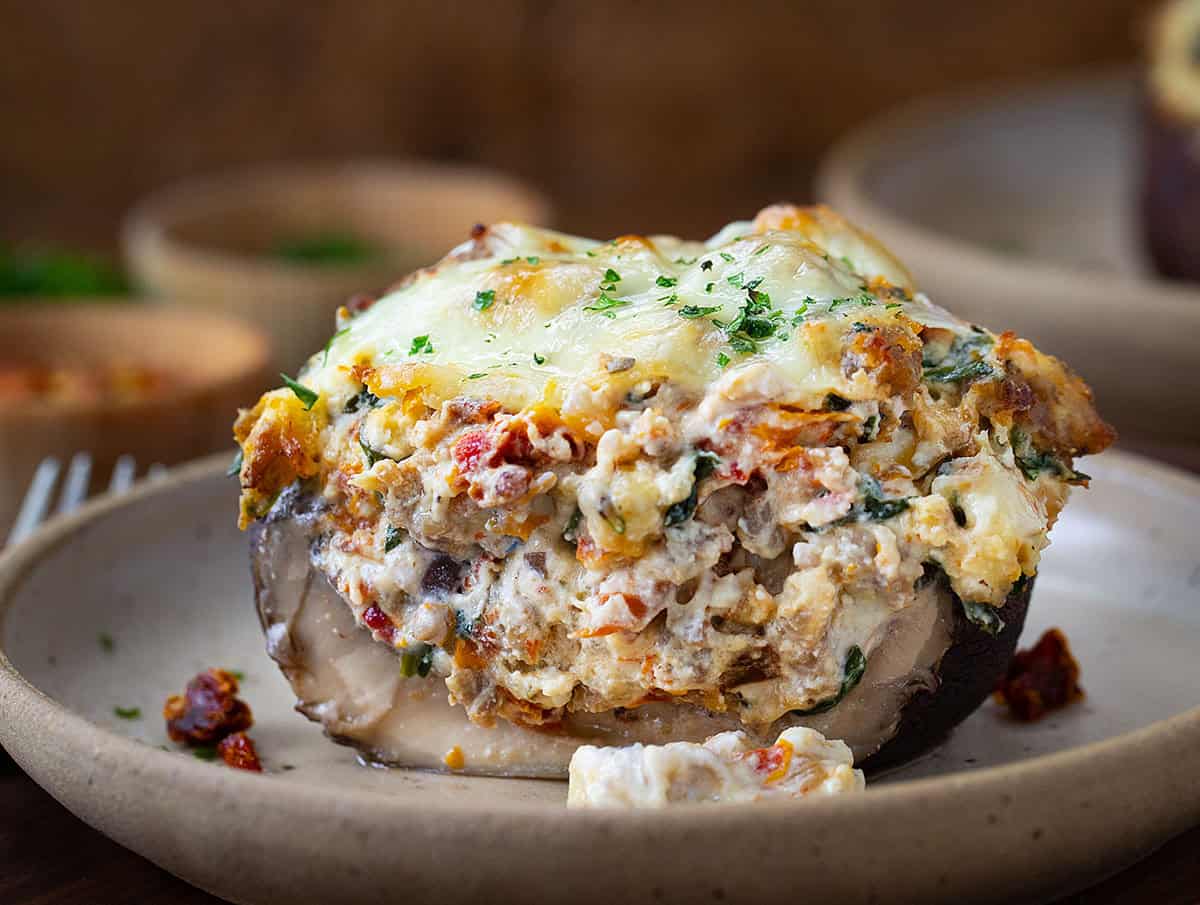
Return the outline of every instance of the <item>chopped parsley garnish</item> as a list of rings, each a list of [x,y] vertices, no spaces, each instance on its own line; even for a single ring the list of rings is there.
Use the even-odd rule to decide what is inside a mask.
[[[712,452],[706,451],[698,451],[693,462],[693,482],[688,496],[683,500],[669,506],[664,514],[664,527],[670,527],[684,522],[693,516],[698,503],[698,491],[701,482],[712,474],[720,463],[720,458]]]
[[[244,462],[244,452],[239,446],[230,464],[227,468],[225,473],[226,477],[237,477],[242,469]]]
[[[385,533],[384,548],[385,553],[390,552],[402,543],[404,537],[404,533],[402,529],[394,525],[389,524],[386,529]]]
[[[525,260],[531,265],[536,265],[540,263],[540,257],[535,255],[531,256],[527,256]]]
[[[848,257],[843,255],[838,258],[846,268],[852,272],[857,272],[853,263]]]
[[[546,357],[539,354],[535,352],[532,356],[535,364],[539,365],[543,365],[546,361]]]
[[[115,642],[111,635],[107,633],[100,633],[97,637],[97,642],[103,652],[108,653],[112,653],[115,648]]]
[[[306,411],[311,410],[319,398],[319,394],[289,377],[289,376],[281,372],[280,376],[285,384],[304,405]]]
[[[114,714],[121,719],[130,720],[136,720],[141,718],[142,712],[139,707],[132,707],[128,708],[118,707],[114,707]]]
[[[705,285],[705,292],[710,294],[713,290],[715,283],[710,282]]]
[[[720,306],[705,307],[693,305],[685,305],[678,310],[678,315],[683,318],[688,319],[697,319],[722,310]]]
[[[434,351],[434,347],[430,339],[429,335],[421,335],[413,338],[408,354],[411,356],[419,354],[432,354]]]
[[[603,279],[603,282],[610,284],[615,284],[621,280],[621,276],[612,268],[606,269]]]
[[[656,300],[662,302],[665,306],[669,306],[679,301],[679,296],[675,293],[670,293],[672,294],[660,297]]]
[[[611,319],[616,317],[614,309],[624,307],[631,304],[628,300],[609,297],[606,292],[602,292],[597,300],[591,305],[585,306],[583,310],[596,312]]]
[[[864,654],[859,646],[854,645],[848,650],[843,669],[843,678],[837,693],[832,697],[820,702],[805,710],[796,710],[790,711],[796,715],[809,715],[827,712],[839,704],[851,690],[857,686],[865,673],[867,662]]]
[[[724,368],[729,364],[731,360],[727,354],[723,352],[719,352],[716,357],[717,364],[722,368]]]
[[[500,261],[500,266],[507,266],[517,261],[519,259],[515,257],[510,257],[512,258],[507,258]]]
[[[734,287],[741,287],[744,277],[744,272],[740,271],[727,277],[727,282]]]
[[[484,311],[491,307],[495,300],[495,290],[489,289],[487,290],[477,291],[474,299],[473,306],[478,311]]]
[[[888,303],[884,306],[886,310],[899,310],[904,306],[898,302],[891,302],[893,303]]]
[[[675,259],[674,262],[675,263],[682,266],[689,266],[695,263],[697,259],[694,257],[690,259],[681,256]]]
[[[832,313],[839,305],[850,302],[850,298],[835,298],[830,301],[828,312]]]
[[[347,334],[352,329],[348,326],[335,332],[326,343],[323,354],[322,367],[324,367],[328,364],[328,360],[332,345],[341,337]]]
[[[707,271],[712,269],[713,264],[711,260],[706,260],[701,263],[700,268],[703,271]]]
[[[824,408],[830,411],[844,411],[852,405],[851,401],[834,393],[828,393],[824,400]]]
[[[193,756],[197,759],[207,761],[213,761],[217,759],[217,751],[215,746],[207,745],[198,747],[192,749]]]
[[[832,524],[838,525],[871,520],[876,521],[884,521],[896,516],[909,508],[908,498],[889,498],[885,496],[880,482],[874,477],[864,475],[859,478],[859,490],[862,500],[855,504],[847,515]]]
[[[803,321],[808,311],[808,304],[810,300],[806,299],[794,313],[791,320],[792,326],[799,326]]]
[[[721,258],[728,263],[732,263],[735,259],[733,255],[729,253],[723,251],[719,253]]]
[[[467,375],[467,380],[474,380],[482,378],[487,376],[486,372],[476,372],[471,374]]]
[[[656,277],[655,284],[658,286],[664,288],[670,288],[677,285],[678,279],[674,277],[660,276]]]
[[[756,249],[752,254],[752,256],[758,256],[764,253],[771,247],[770,244],[763,244]]]

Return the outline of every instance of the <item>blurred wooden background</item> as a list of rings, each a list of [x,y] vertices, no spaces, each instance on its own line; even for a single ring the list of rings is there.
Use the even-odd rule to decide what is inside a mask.
[[[833,138],[859,120],[906,97],[979,81],[1032,77],[1046,72],[1128,59],[1135,53],[1135,26],[1147,4],[1141,0],[974,0],[860,0],[856,2],[729,2],[690,0],[659,2],[333,2],[270,0],[240,4],[153,0],[0,0],[0,112],[0,239],[39,237],[111,248],[122,211],[146,192],[182,176],[251,162],[361,155],[415,155],[489,163],[515,172],[547,189],[558,202],[562,227],[608,235],[633,228],[702,233],[771,199],[807,197],[813,165]]]

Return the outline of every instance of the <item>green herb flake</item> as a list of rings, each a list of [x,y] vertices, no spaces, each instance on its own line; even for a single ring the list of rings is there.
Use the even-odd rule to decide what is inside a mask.
[[[367,461],[367,467],[371,468],[378,462],[387,458],[384,454],[374,449],[364,442],[360,437],[358,442],[363,453]]]
[[[434,347],[430,339],[429,335],[421,335],[413,338],[411,342],[408,354],[411,356],[419,354],[432,354],[434,351]]]
[[[403,541],[404,537],[403,529],[389,523],[385,531],[384,548],[385,553],[390,552],[400,545]]]
[[[426,677],[432,668],[433,654],[433,648],[428,645],[420,644],[412,651],[405,652],[401,657],[400,671],[402,676],[409,678],[415,676]]]
[[[199,747],[192,748],[192,755],[197,759],[205,761],[215,761],[218,756],[217,750],[215,746],[208,745]]]
[[[351,327],[347,326],[335,332],[326,343],[323,354],[322,367],[327,366],[330,352],[333,345],[338,339],[350,332]]]
[[[719,352],[716,357],[716,360],[719,367],[724,368],[730,363],[731,359],[725,352]]]
[[[719,457],[711,452],[702,450],[697,452],[693,461],[693,482],[688,496],[683,500],[670,505],[664,513],[664,526],[669,527],[683,523],[692,517],[698,504],[699,487],[702,481],[712,475],[721,461]]]
[[[705,292],[711,294],[713,290],[715,283],[710,282],[705,285]]]
[[[244,451],[239,447],[236,451],[234,456],[230,464],[226,469],[225,473],[226,477],[237,477],[242,469],[244,462]]]
[[[532,356],[533,360],[536,365],[544,365],[546,361],[546,357],[539,354],[535,352]]]
[[[615,318],[615,309],[627,306],[631,304],[628,300],[610,297],[602,291],[596,302],[589,306],[585,306],[583,310],[596,312],[607,318],[611,319]]]
[[[701,263],[700,268],[703,271],[707,271],[712,269],[713,263],[711,260],[706,260]]]
[[[561,535],[564,541],[574,544],[578,541],[578,528],[582,519],[582,513],[580,508],[576,507],[569,518]]]
[[[603,282],[610,284],[615,284],[621,280],[621,276],[612,268],[607,268],[603,277]]]
[[[654,282],[658,286],[664,288],[670,288],[676,286],[678,282],[678,278],[659,275]]]
[[[487,376],[486,372],[476,372],[468,375],[466,379],[471,380],[475,380],[483,378]]]
[[[674,258],[674,263],[681,266],[689,266],[695,263],[697,259],[694,257],[690,259],[681,256],[675,259]]]
[[[539,264],[541,260],[539,256],[534,255],[532,256],[527,256],[525,260],[531,265],[535,265]]]
[[[97,642],[101,650],[106,653],[112,653],[115,649],[115,642],[112,636],[107,633],[100,633],[97,637]]]
[[[478,311],[484,311],[491,307],[495,300],[495,290],[489,289],[485,290],[477,291],[473,303],[473,307]]]
[[[1004,629],[1006,624],[1003,619],[999,616],[997,608],[986,604],[970,601],[960,600],[964,614],[968,620],[987,634],[994,637],[1000,634]]]
[[[732,263],[735,259],[733,255],[729,253],[723,251],[719,253],[721,258],[728,263]]]
[[[740,271],[727,277],[727,282],[734,287],[741,287],[744,277],[744,272]]]
[[[662,302],[666,306],[670,306],[679,301],[679,296],[675,293],[672,293],[658,298],[657,301]]]
[[[752,256],[758,256],[766,252],[771,246],[770,244],[763,244],[756,249],[752,252]]]
[[[834,393],[829,393],[825,396],[824,403],[824,409],[831,411],[844,411],[852,405],[851,401]]]
[[[843,667],[843,677],[837,693],[832,697],[820,702],[805,710],[792,710],[794,715],[812,715],[826,712],[837,706],[859,683],[865,673],[867,663],[865,655],[859,646],[853,645],[847,652]]]
[[[305,410],[308,411],[312,409],[319,397],[318,393],[301,384],[284,373],[279,374],[284,383],[304,405]]]
[[[510,257],[512,258],[507,258],[500,261],[500,266],[506,266],[510,265],[519,259],[515,257]]]
[[[693,305],[685,305],[679,309],[677,313],[681,318],[688,319],[698,319],[721,310],[721,306],[717,306],[705,307]]]
[[[113,711],[118,718],[126,720],[136,720],[141,718],[142,714],[140,707],[132,707],[126,708],[117,706]]]

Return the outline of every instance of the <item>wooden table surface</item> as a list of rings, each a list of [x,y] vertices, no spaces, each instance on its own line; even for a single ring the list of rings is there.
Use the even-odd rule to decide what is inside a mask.
[[[83,824],[42,790],[0,751],[0,905],[216,905],[217,899],[181,881]],[[1200,900],[1200,827],[1175,839],[1141,863],[1088,890],[1060,901],[1054,905],[1114,905],[1146,901],[1161,905],[1196,905]]]

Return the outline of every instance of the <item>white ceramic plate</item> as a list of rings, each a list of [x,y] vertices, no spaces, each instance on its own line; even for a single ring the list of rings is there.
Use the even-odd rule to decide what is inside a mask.
[[[1086,701],[1034,725],[1012,724],[989,702],[932,755],[875,781],[863,796],[787,805],[699,807],[663,813],[567,812],[564,783],[367,769],[292,710],[289,689],[266,655],[251,602],[245,538],[234,529],[235,486],[221,474],[225,462],[204,461],[122,499],[94,503],[0,558],[0,740],[31,775],[81,818],[189,881],[238,902],[502,901],[764,900],[790,890],[848,903],[882,900],[983,901],[1062,893],[1123,866],[1200,819],[1200,687],[1200,561],[1194,525],[1200,512],[1200,481],[1133,457],[1111,453],[1088,463],[1094,489],[1074,494],[1043,563],[1025,640],[1054,624],[1065,629],[1082,663]],[[164,697],[212,664],[242,671],[267,775],[250,775],[170,750],[158,714]],[[137,706],[141,720],[120,720],[113,708]]]
[[[1139,183],[1136,84],[1128,72],[1082,76],[1050,84],[980,91],[922,100],[871,121],[838,143],[824,161],[818,180],[818,193],[845,216],[876,233],[908,266],[931,297],[963,317],[1014,330],[1072,364],[1096,390],[1100,409],[1130,441],[1193,466],[1200,465],[1200,381],[1190,378],[1196,361],[1194,338],[1200,334],[1200,287],[1157,280],[1149,274],[1141,244],[1136,203]]]

